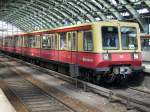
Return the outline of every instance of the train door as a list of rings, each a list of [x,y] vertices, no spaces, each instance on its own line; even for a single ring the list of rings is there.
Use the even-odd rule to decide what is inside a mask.
[[[69,65],[70,68],[70,73],[72,77],[77,77],[79,74],[78,59],[78,33],[76,32],[69,32],[68,35],[68,48],[70,52],[69,56],[70,58],[70,62],[69,60],[70,66]]]
[[[15,37],[13,35],[12,40],[12,51],[14,54],[15,50]]]

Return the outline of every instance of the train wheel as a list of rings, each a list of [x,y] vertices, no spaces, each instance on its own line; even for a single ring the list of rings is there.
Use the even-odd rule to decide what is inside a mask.
[[[129,84],[132,86],[137,86],[141,85],[144,80],[144,74],[141,72],[136,72],[138,73],[134,73],[129,76]]]
[[[92,77],[94,77],[93,80],[94,78],[93,83],[100,85],[98,84],[101,84],[103,82],[102,77],[102,75],[97,75]]]
[[[116,74],[113,73],[111,74],[110,75],[105,77],[105,82],[108,83],[113,83],[114,82],[116,78]]]
[[[128,85],[128,77],[124,77],[124,79],[121,75],[120,77],[117,77],[114,82],[114,85],[117,87],[122,87],[120,88],[125,87],[125,89]]]

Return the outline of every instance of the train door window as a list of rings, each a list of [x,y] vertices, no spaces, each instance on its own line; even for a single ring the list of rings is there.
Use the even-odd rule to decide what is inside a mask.
[[[55,49],[55,35],[53,34],[51,35],[52,41],[52,49]]]
[[[35,48],[37,43],[36,38],[34,35],[32,38],[32,47]]]
[[[41,46],[41,36],[39,35],[36,36],[37,40],[37,48],[40,48]]]
[[[77,38],[77,33],[75,32],[73,32],[72,43],[72,50],[76,50],[77,44],[77,40],[76,42]]]
[[[122,43],[122,48],[128,50],[133,49],[137,49],[138,45],[137,47],[137,33],[136,28],[130,27],[121,27],[121,31]]]
[[[57,34],[54,35],[55,41],[55,49],[57,49],[57,44],[58,46],[57,42],[57,38],[58,40]]]
[[[52,41],[53,47],[51,48],[56,49],[57,49],[57,34],[52,34],[52,39],[53,37]]]
[[[28,47],[28,37],[24,37],[24,47]]]
[[[10,41],[8,36],[8,47],[9,45],[9,41]]]
[[[18,37],[15,37],[16,47],[18,46]]]
[[[20,48],[21,44],[21,37],[19,35],[18,40],[18,45]]]
[[[92,32],[90,31],[87,31],[83,32],[83,37],[84,41],[83,46],[84,44],[84,51],[92,51],[93,49],[93,39]]]
[[[108,50],[118,49],[119,47],[119,40],[118,31],[118,27],[112,26],[103,26],[102,29],[102,41],[103,49],[110,49]]]
[[[71,39],[72,35],[71,37],[71,32],[69,32],[68,35],[68,49],[71,50],[72,50],[71,40],[73,39]]]
[[[60,48],[61,50],[66,49],[66,33],[60,33]]]
[[[53,34],[49,34],[48,37],[48,44],[50,49],[53,49]]]
[[[31,49],[32,45],[32,37],[28,37],[28,47],[30,47]]]
[[[16,46],[19,47],[20,46],[20,42],[19,44],[20,40],[20,37],[16,37]]]

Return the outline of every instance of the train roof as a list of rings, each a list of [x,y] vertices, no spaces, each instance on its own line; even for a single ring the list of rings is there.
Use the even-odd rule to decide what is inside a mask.
[[[41,35],[51,33],[59,33],[64,32],[79,31],[89,30],[93,27],[91,26],[95,24],[110,23],[129,23],[133,25],[137,25],[137,23],[133,22],[121,21],[115,20],[111,20],[113,21],[102,21],[90,23],[86,23],[73,25],[60,27],[51,29],[42,30],[30,32],[20,34],[11,36],[7,36],[10,37],[24,36],[31,35]]]

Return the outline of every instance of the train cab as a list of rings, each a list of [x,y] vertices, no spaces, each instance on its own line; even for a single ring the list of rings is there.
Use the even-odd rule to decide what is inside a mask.
[[[114,21],[112,22],[101,22],[93,24],[93,32],[92,30],[93,36],[93,40],[89,41],[89,42],[93,41],[93,51],[92,51],[89,53],[90,55],[85,56],[84,59],[88,59],[86,60],[90,62],[88,63],[83,63],[87,66],[90,66],[90,68],[94,67],[97,74],[104,74],[101,76],[111,77],[109,78],[113,80],[118,77],[122,79],[125,78],[126,78],[130,75],[142,71],[141,62],[141,51],[140,38],[140,34],[139,27],[137,23],[133,23],[123,22]],[[89,46],[92,46],[90,43]],[[90,56],[91,54],[91,58]],[[90,63],[91,61],[91,65]]]

